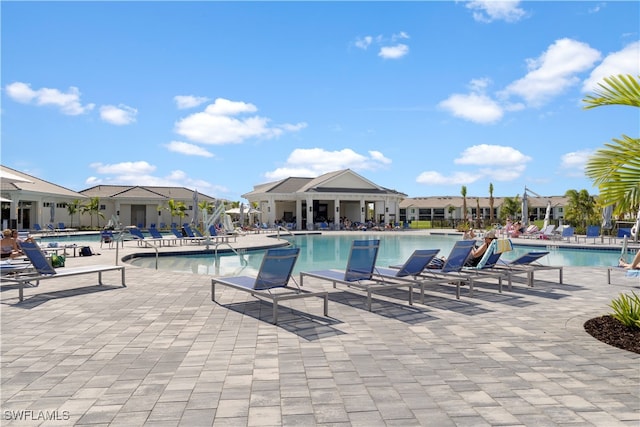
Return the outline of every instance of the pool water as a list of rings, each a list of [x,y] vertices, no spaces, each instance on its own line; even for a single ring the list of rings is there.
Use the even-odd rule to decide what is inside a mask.
[[[294,269],[294,274],[304,271],[328,269],[345,269],[352,242],[357,239],[381,239],[376,265],[385,266],[404,263],[416,249],[440,249],[439,256],[447,256],[459,237],[453,236],[399,234],[374,234],[369,232],[337,235],[305,235],[286,238],[294,245],[300,248],[300,254]],[[228,254],[185,255],[160,257],[158,269],[215,276],[257,275],[265,251],[247,251],[239,256],[232,253]],[[552,248],[536,247],[520,245],[514,247],[513,251],[503,254],[501,260],[510,261],[530,251],[550,251],[548,255],[542,258],[539,262],[546,265],[581,266],[608,266],[617,265],[620,255],[620,250],[604,250]],[[155,269],[155,257],[140,257],[129,261],[133,265]]]

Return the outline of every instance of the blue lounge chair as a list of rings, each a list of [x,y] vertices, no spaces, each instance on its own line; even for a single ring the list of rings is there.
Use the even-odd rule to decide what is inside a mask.
[[[6,277],[3,277],[2,282],[17,283],[19,287],[19,300],[22,302],[24,297],[23,292],[24,287],[31,287],[38,286],[40,280],[55,278],[59,278],[94,273],[98,273],[98,284],[103,286],[102,279],[102,273],[108,271],[121,271],[121,283],[122,287],[126,287],[125,282],[125,267],[113,265],[93,265],[84,267],[55,269],[47,259],[45,255],[36,243],[28,242],[21,242],[21,248],[33,266],[33,269],[27,272]]]
[[[420,284],[417,282],[404,280],[399,282],[387,276],[387,277],[375,273],[375,265],[378,254],[380,239],[373,239],[371,240],[355,240],[352,244],[348,260],[347,266],[345,270],[324,270],[300,272],[300,283],[302,287],[304,282],[304,276],[313,277],[318,279],[332,281],[334,289],[338,284],[343,284],[351,288],[359,289],[367,292],[367,308],[371,312],[371,296],[373,292],[401,287],[407,287],[409,290],[409,305],[413,304],[413,294],[412,287]],[[394,273],[394,278],[404,277]]]
[[[467,259],[468,259],[475,244],[475,240],[458,240],[454,245],[442,268],[438,269],[428,268],[424,269],[420,277],[425,280],[425,284],[444,283],[451,283],[456,285],[456,298],[460,299],[460,287],[462,283],[468,283],[472,284],[472,280],[471,276],[463,273],[462,270]],[[398,266],[393,266],[390,268],[398,268]]]
[[[277,325],[278,317],[278,302],[285,300],[319,296],[324,297],[324,315],[328,316],[328,291],[310,292],[299,288],[298,284],[294,289],[288,286],[290,280],[296,281],[290,277],[299,254],[299,248],[275,248],[267,250],[263,258],[257,277],[241,276],[218,278],[212,278],[211,285],[212,301],[216,302],[215,295],[215,285],[219,284],[250,293],[255,296],[272,301],[273,307],[273,323]]]
[[[586,230],[586,234],[584,237],[580,236],[577,239],[579,243],[580,239],[584,239],[585,243],[587,242],[587,239],[593,239],[593,243],[595,244],[598,237],[600,237],[601,227],[600,225],[589,225]]]
[[[465,265],[460,272],[469,275],[470,296],[473,296],[474,286],[474,282],[477,278],[484,277],[491,277],[498,280],[498,285],[499,293],[502,293],[502,280],[505,276],[508,280],[508,286],[510,291],[512,287],[511,275],[509,271],[504,269],[496,268],[501,256],[504,252],[511,251],[513,247],[511,241],[507,239],[498,240],[494,239],[487,248],[483,256],[476,266],[470,267]]]
[[[527,282],[528,286],[533,287],[534,275],[535,271],[546,270],[551,270],[555,269],[559,270],[559,284],[563,283],[563,266],[553,266],[540,264],[538,260],[549,254],[549,252],[543,251],[533,251],[525,254],[511,261],[506,261],[500,260],[497,264],[495,268],[504,268],[510,271],[511,276],[519,274],[527,274]]]
[[[154,227],[152,227],[148,229],[148,231],[153,240],[158,242],[162,245],[166,243],[167,246],[178,243],[178,239],[162,235],[158,229]]]
[[[102,230],[100,234],[100,246],[102,249],[103,243],[109,244],[108,245],[109,248],[113,247],[114,239],[113,231],[109,230]]]

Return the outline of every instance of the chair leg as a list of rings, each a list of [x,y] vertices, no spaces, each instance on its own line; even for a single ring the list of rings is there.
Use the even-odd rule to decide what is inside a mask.
[[[278,303],[277,299],[274,299],[273,302],[273,324],[276,325],[278,320]]]

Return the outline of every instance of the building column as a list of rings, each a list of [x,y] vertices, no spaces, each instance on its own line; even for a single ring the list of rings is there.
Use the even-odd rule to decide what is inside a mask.
[[[296,230],[302,230],[302,200],[298,199],[296,201],[296,207],[295,216],[296,220],[295,222],[296,226]]]
[[[314,226],[314,220],[313,203],[313,199],[307,199],[307,212],[306,229],[309,230],[313,230]]]

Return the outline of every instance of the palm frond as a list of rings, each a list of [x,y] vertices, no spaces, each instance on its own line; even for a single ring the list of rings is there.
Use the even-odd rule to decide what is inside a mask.
[[[589,109],[606,105],[615,105],[640,106],[640,82],[631,75],[621,75],[604,78],[605,83],[598,83],[599,89],[594,90],[594,95],[587,95],[582,101],[587,104],[584,108]]]

